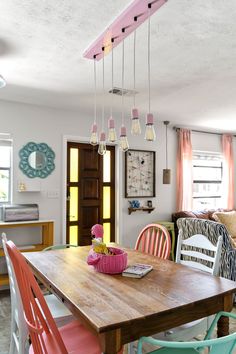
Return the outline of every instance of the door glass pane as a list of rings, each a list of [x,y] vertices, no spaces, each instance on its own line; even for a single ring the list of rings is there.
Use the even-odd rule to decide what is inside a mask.
[[[69,216],[69,220],[72,221],[78,221],[78,187],[70,187],[70,199]]]
[[[78,245],[78,226],[70,226],[69,231],[69,243],[73,245]]]
[[[103,241],[105,243],[109,243],[110,241],[110,223],[103,223],[104,232]]]
[[[111,166],[110,168],[111,162],[111,152],[107,150],[105,154],[103,156],[103,182],[110,182],[111,180]]]
[[[79,156],[79,150],[75,148],[71,148],[70,151],[70,182],[78,182],[78,174]]]
[[[103,186],[103,219],[110,218],[111,211],[110,208],[110,201],[111,187],[109,187],[105,186],[104,188]]]

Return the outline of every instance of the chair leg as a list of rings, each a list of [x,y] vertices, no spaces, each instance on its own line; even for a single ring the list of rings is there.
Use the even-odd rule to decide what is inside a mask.
[[[135,347],[134,342],[132,342],[128,344],[128,354],[136,354],[137,352],[137,351]]]

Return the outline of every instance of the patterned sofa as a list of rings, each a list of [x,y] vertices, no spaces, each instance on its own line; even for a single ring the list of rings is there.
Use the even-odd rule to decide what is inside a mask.
[[[222,251],[220,263],[220,276],[234,281],[236,280],[236,249],[232,247],[230,239],[228,232],[226,228],[223,224],[209,220],[205,219],[193,218],[179,218],[177,221],[177,225],[179,230],[182,234],[182,238],[186,239],[186,238],[190,237],[195,234],[202,234],[206,236],[212,243],[216,245],[218,237],[221,235],[223,238]]]

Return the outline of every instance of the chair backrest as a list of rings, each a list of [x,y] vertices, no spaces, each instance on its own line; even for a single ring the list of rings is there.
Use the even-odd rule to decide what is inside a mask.
[[[23,256],[12,241],[7,241],[6,245],[7,247],[8,253],[13,265],[19,289],[24,310],[25,321],[26,321],[29,331],[34,352],[38,354],[43,354],[48,353],[47,347],[51,344],[54,347],[53,352],[60,354],[68,354],[68,352],[48,307],[34,276],[26,262]],[[47,338],[47,343],[45,342],[45,338]]]
[[[185,239],[182,238],[182,230],[180,230],[178,237],[177,249],[176,254],[176,262],[179,263],[208,272],[214,275],[219,275],[220,259],[222,247],[222,236],[219,237],[217,241],[217,245],[215,246],[211,243],[207,237],[201,234],[197,234]],[[209,251],[211,251],[212,255],[209,255]]]
[[[141,337],[138,344],[138,350],[137,354],[142,354],[142,346],[145,342],[155,346],[166,348],[171,348],[180,349],[175,353],[182,353],[181,349],[186,349],[182,351],[188,353],[199,353],[203,353],[203,349],[208,348],[207,354],[233,354],[233,350],[236,344],[236,333],[231,334],[226,336],[214,339],[210,339],[215,329],[217,323],[220,317],[223,316],[230,318],[236,319],[236,314],[232,313],[224,312],[222,311],[217,314],[214,319],[204,339],[200,341],[182,342],[166,341],[155,339],[151,337]],[[190,350],[188,351],[187,349],[196,349],[196,351]],[[155,352],[153,351],[148,353],[150,354]],[[165,350],[166,354],[169,350]],[[169,352],[172,353],[172,349]],[[159,352],[156,350],[155,353]],[[161,348],[160,352],[162,352]]]
[[[9,279],[10,290],[11,302],[11,336],[10,349],[10,353],[17,353],[21,354],[26,353],[28,344],[27,342],[28,336],[28,329],[24,318],[23,307],[19,290],[12,263],[10,258],[8,252],[6,245],[7,239],[5,233],[2,233],[2,243],[6,261]]]
[[[140,233],[136,242],[135,249],[140,251],[146,253],[165,259],[168,259],[170,255],[171,247],[171,239],[168,231],[164,226],[157,224],[150,224],[145,227],[144,227]]]
[[[43,249],[43,251],[56,250],[57,250],[73,247],[78,247],[78,246],[70,244],[61,244],[59,245],[55,245],[49,246]]]

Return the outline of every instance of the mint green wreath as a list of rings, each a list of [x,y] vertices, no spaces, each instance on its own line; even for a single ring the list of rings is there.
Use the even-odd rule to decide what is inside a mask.
[[[41,143],[37,144],[33,142],[30,142],[24,146],[20,149],[19,154],[20,160],[19,167],[24,174],[31,178],[39,177],[40,178],[46,178],[55,168],[54,160],[55,158],[55,154],[53,150],[45,143]],[[45,165],[43,168],[37,169],[31,167],[29,163],[29,158],[30,154],[37,151],[43,153],[45,158]]]

